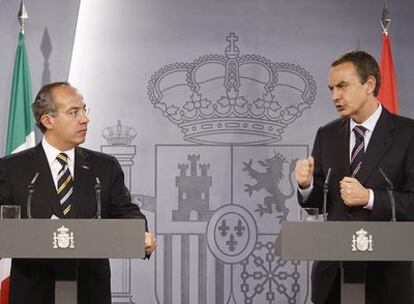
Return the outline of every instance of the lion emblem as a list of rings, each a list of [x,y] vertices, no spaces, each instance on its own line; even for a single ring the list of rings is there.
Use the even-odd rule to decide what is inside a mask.
[[[291,160],[289,168],[289,181],[290,191],[288,194],[284,194],[280,189],[279,185],[285,176],[283,173],[284,170],[283,165],[288,162],[283,155],[275,152],[273,157],[263,160],[259,160],[257,163],[266,170],[263,172],[256,170],[252,167],[253,160],[251,158],[248,163],[243,161],[244,168],[241,171],[246,171],[250,177],[257,181],[255,185],[245,184],[245,191],[251,196],[254,191],[258,191],[264,188],[270,195],[264,198],[263,204],[257,204],[258,208],[254,211],[258,212],[260,217],[264,214],[272,214],[275,210],[278,214],[276,217],[279,221],[286,220],[289,210],[286,206],[286,201],[295,194],[295,189],[291,177],[296,162],[296,158]]]

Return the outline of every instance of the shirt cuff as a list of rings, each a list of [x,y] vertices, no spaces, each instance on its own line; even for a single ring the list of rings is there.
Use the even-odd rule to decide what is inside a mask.
[[[366,206],[364,206],[365,209],[372,210],[374,205],[374,193],[372,189],[368,189],[369,191],[369,197],[368,202]]]
[[[306,201],[309,197],[313,189],[313,181],[312,179],[311,185],[307,188],[300,188],[298,185],[298,191],[302,198],[303,202],[307,202]]]

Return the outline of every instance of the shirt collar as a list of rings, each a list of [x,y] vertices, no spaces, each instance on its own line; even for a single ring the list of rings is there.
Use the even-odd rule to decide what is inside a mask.
[[[67,154],[70,162],[73,162],[74,160],[75,149],[73,148],[65,151],[61,151],[55,148],[55,147],[48,143],[45,137],[43,137],[42,141],[42,145],[46,155],[49,165],[52,166],[53,162],[56,161],[56,157],[61,153],[63,152]]]
[[[368,131],[372,133],[379,119],[382,112],[382,107],[381,103],[378,103],[378,107],[374,113],[366,120],[362,123],[360,124],[356,123],[352,118],[350,121],[350,126],[351,134],[353,129],[356,125],[360,125],[364,127]]]

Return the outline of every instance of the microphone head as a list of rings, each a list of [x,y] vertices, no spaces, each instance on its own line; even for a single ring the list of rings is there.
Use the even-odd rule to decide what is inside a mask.
[[[96,179],[95,190],[99,191],[101,189],[101,185],[100,181],[98,177],[96,177]]]
[[[31,184],[34,184],[36,181],[39,175],[39,172],[37,172],[31,182]]]
[[[326,180],[325,182],[328,183],[330,178],[331,170],[331,168],[329,168],[327,173]]]
[[[379,170],[381,174],[386,182],[388,187],[391,189],[393,189],[393,184],[390,179],[389,179],[385,173],[382,169],[383,168],[379,168]]]
[[[32,218],[31,209],[31,204],[32,196],[34,192],[35,188],[34,186],[37,179],[39,175],[39,172],[37,172],[30,183],[28,187],[28,195],[26,203],[26,206],[27,218]]]
[[[324,188],[327,188],[328,186],[329,181],[331,173],[331,168],[329,168],[327,172],[326,177],[324,183]]]
[[[37,172],[30,183],[29,184],[28,189],[29,191],[33,191],[34,190],[34,186],[37,179],[39,175],[39,172]]]

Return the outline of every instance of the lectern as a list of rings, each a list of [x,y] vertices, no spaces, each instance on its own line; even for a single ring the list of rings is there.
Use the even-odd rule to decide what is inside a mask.
[[[412,235],[414,228],[414,222],[339,222],[330,221],[326,222],[283,222],[277,245],[277,254],[284,259],[291,260],[347,261],[412,261],[414,257],[414,239]],[[347,282],[344,278],[344,268],[341,266],[341,304],[360,304],[365,303],[365,282]]]
[[[57,220],[45,219],[0,219],[0,257],[11,258],[47,258],[70,259],[105,258],[145,258],[145,221],[141,219],[61,219]],[[55,294],[56,304],[72,304],[77,303],[77,283],[74,278],[67,280],[68,269],[65,273],[58,277],[65,277],[65,281],[56,281]]]

